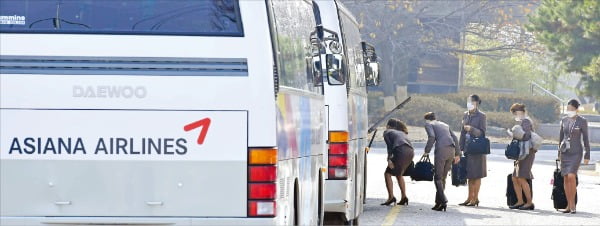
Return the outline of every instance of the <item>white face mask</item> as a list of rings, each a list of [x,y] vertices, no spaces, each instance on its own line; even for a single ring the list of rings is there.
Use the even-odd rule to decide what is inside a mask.
[[[433,122],[433,120],[426,120],[425,122],[429,124]]]
[[[475,109],[475,104],[474,106],[472,102],[467,102],[467,107],[469,111],[470,109],[470,111]]]
[[[516,116],[515,119],[515,121],[522,121],[522,119],[520,117]]]
[[[573,117],[578,114],[577,113],[576,111],[567,111],[566,113],[568,117]]]

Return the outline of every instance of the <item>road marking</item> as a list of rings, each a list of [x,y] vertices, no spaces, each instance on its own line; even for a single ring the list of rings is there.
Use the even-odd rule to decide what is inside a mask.
[[[391,208],[391,209],[386,216],[383,221],[382,226],[388,226],[393,225],[396,219],[398,214],[399,214],[401,209],[401,205],[395,205],[395,206]]]

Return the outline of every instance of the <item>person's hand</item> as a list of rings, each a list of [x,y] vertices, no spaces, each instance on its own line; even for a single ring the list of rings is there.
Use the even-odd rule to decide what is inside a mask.
[[[588,165],[590,160],[588,159],[584,159],[584,165]]]
[[[370,148],[369,147],[365,147],[365,151],[367,154],[370,150]]]
[[[455,156],[454,159],[454,164],[458,164],[460,161],[460,156]]]
[[[471,126],[469,125],[464,125],[464,129],[465,131],[470,132],[471,130]]]
[[[393,169],[394,169],[394,165],[392,161],[390,160],[388,160],[388,168]]]

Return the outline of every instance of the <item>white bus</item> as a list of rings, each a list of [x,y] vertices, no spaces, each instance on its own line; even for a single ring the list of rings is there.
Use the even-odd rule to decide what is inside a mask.
[[[199,0],[1,0],[0,6],[0,225],[91,224],[267,225],[320,224],[323,214],[323,191],[328,172],[323,161],[327,136],[325,107],[321,74],[320,35],[311,1]],[[360,140],[364,134],[354,136],[356,128],[349,126],[350,146],[365,146]]]
[[[336,80],[330,79],[324,84],[324,88],[328,127],[328,142],[330,147],[326,156],[329,170],[325,184],[325,222],[336,224],[357,224],[359,216],[362,212],[365,199],[366,179],[366,154],[365,149],[368,143],[367,134],[368,127],[367,96],[367,85],[377,85],[379,79],[376,55],[373,47],[362,41],[358,23],[350,11],[338,0],[316,0],[318,6],[323,27],[330,28],[333,33],[340,34],[341,47],[337,47],[340,51],[329,47],[328,52],[333,52],[334,57],[342,62],[340,79]]]

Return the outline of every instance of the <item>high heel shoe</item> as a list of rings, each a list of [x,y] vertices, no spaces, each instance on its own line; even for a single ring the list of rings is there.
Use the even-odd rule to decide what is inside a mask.
[[[441,204],[435,204],[435,206],[430,209],[434,210],[438,209]]]
[[[442,211],[446,212],[447,206],[447,204],[439,204],[438,208],[434,209],[436,211],[440,211],[444,210]]]
[[[409,202],[408,198],[403,198],[396,204],[401,205],[408,205],[408,200]]]
[[[521,205],[514,204],[516,205],[509,206],[509,209],[517,209],[521,208],[524,204],[519,204]]]
[[[570,213],[572,214],[576,214],[576,210],[574,209],[572,209]]]
[[[471,202],[465,205],[466,206],[478,206],[479,202],[479,200],[478,200],[474,202]]]
[[[526,206],[524,205],[519,208],[519,210],[533,210],[535,209],[535,205],[533,204],[529,205],[531,206]]]
[[[395,204],[396,200],[396,199],[394,196],[392,199],[388,199],[386,202],[379,204],[381,205],[390,206],[388,205]]]
[[[571,210],[567,208],[568,209],[566,209],[563,211],[560,212],[564,213],[571,213]]]
[[[465,206],[470,203],[470,200],[466,200],[466,201],[457,205],[461,206]]]

